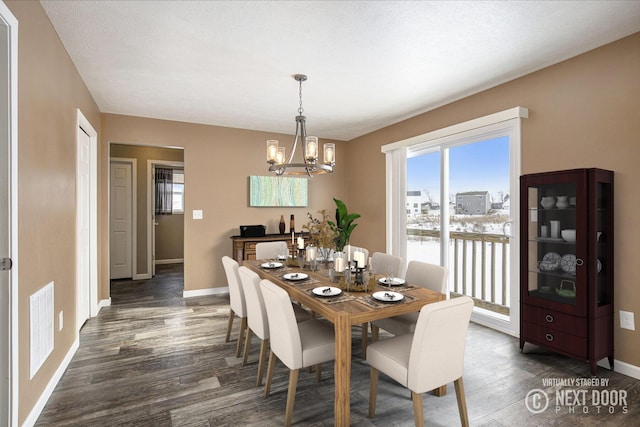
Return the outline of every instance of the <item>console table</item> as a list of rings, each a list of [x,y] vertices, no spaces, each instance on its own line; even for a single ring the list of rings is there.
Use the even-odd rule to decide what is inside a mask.
[[[291,237],[291,233],[287,234],[270,234],[260,237],[243,237],[238,235],[229,237],[232,239],[232,257],[239,262],[243,260],[256,260],[256,252],[255,248],[256,244],[261,242],[286,241],[290,253],[292,252]],[[301,233],[295,233],[295,239],[302,236],[306,241],[309,235],[305,232]]]

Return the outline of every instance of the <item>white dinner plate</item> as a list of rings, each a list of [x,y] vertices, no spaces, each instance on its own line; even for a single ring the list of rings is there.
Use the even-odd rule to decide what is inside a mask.
[[[283,275],[284,280],[297,281],[304,280],[308,278],[309,277],[307,274],[303,273],[288,273]]]
[[[406,283],[404,279],[393,277],[383,277],[378,280],[378,284],[385,286],[400,286],[405,284]]]
[[[342,293],[342,290],[338,288],[334,287],[317,287],[312,290],[312,291],[314,295],[324,297],[329,297],[336,296]]]
[[[404,295],[401,294],[396,292],[388,291],[379,291],[381,292],[376,292],[372,294],[373,298],[379,301],[388,302],[396,302],[400,301],[404,299]]]
[[[283,263],[279,262],[268,262],[261,264],[261,266],[262,268],[271,269],[279,268],[283,266]]]

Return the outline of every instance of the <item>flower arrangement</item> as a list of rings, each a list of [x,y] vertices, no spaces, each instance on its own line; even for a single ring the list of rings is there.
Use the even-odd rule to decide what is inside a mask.
[[[301,228],[309,232],[309,239],[310,243],[317,247],[322,257],[327,260],[331,249],[338,251],[343,251],[345,245],[349,243],[350,236],[353,230],[358,225],[353,222],[361,215],[356,213],[348,213],[347,208],[344,202],[334,198],[336,206],[336,221],[334,222],[329,220],[329,215],[325,209],[318,211],[322,218],[317,218],[308,212],[307,215],[309,221]]]
[[[309,220],[306,224],[301,228],[309,233],[309,239],[310,243],[319,248],[327,248],[332,249],[335,244],[336,234],[330,226],[328,220],[329,216],[326,210],[323,209],[318,212],[321,216],[321,218],[316,218],[310,213],[306,213]]]

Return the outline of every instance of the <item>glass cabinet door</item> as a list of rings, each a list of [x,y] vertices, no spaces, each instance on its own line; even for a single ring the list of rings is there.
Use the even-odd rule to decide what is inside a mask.
[[[612,200],[612,183],[599,181],[594,184],[596,190],[595,199],[595,230],[590,230],[590,233],[594,234],[591,238],[595,240],[592,247],[595,247],[594,256],[589,260],[595,267],[595,271],[592,275],[595,279],[595,303],[597,307],[603,306],[612,303],[612,271],[611,267],[613,262],[611,241],[613,236],[611,212]]]
[[[579,197],[579,180],[565,182],[529,184],[526,190],[527,206],[527,266],[528,275],[525,299],[534,298],[540,300],[536,304],[571,312],[582,312],[585,307],[584,294],[586,286],[581,279],[584,274],[581,267],[584,265],[586,253],[579,248],[586,246],[581,241],[584,237],[585,224],[577,214],[586,208],[586,202]],[[566,306],[560,309],[559,305]]]

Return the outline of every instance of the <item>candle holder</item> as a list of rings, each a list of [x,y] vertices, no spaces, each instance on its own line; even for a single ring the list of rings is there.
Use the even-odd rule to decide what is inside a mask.
[[[306,257],[305,250],[303,249],[298,249],[297,254],[297,261],[299,268],[303,269],[305,265]]]

